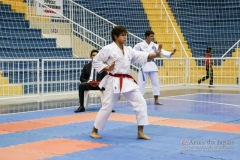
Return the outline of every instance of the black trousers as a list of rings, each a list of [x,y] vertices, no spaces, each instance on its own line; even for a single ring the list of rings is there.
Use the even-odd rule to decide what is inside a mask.
[[[97,87],[94,87],[87,83],[80,83],[79,86],[79,100],[80,106],[83,106],[84,104],[84,92],[90,90],[102,90],[104,89],[100,89],[97,85]]]
[[[210,79],[210,85],[213,85],[213,68],[211,67],[207,68],[206,69],[206,76],[205,76],[201,79],[198,81],[200,83],[208,79],[209,77]]]

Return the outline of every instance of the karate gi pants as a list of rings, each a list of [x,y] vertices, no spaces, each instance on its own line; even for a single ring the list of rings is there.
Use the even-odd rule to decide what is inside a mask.
[[[122,93],[122,94],[131,105],[133,110],[134,111],[136,115],[137,123],[139,126],[148,125],[148,121],[147,106],[146,102],[139,89],[134,89],[134,90],[124,93]],[[98,129],[99,130],[103,129],[110,115],[114,105],[115,105],[119,98],[120,94],[121,93],[118,93],[114,94],[113,89],[112,87],[109,87],[105,88],[102,105],[101,109],[99,111],[95,120],[94,127]]]
[[[148,80],[148,78],[149,76],[151,81],[152,87],[153,96],[154,95],[158,95],[159,97],[160,93],[160,87],[158,77],[158,73],[157,71],[145,72],[144,72],[140,70],[138,74],[138,83],[140,90],[140,91],[142,94],[143,96],[144,94],[144,92],[147,80]]]

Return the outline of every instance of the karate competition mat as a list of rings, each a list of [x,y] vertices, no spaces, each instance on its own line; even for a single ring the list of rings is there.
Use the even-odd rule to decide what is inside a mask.
[[[0,160],[240,160],[240,94],[210,93],[196,93],[184,95],[161,97],[160,99],[165,105],[153,105],[153,99],[147,99],[149,120],[149,125],[144,128],[145,133],[152,138],[149,140],[145,140],[137,139],[137,127],[135,114],[130,106],[127,102],[119,101],[113,108],[117,111],[111,114],[105,128],[99,132],[103,139],[94,139],[89,136],[91,130],[100,105],[92,104],[84,113],[73,113],[78,106],[71,106],[53,109],[36,110],[32,109],[15,113],[0,114]]]

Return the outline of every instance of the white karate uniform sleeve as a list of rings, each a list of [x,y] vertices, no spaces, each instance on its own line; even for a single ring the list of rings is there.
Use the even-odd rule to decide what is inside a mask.
[[[131,55],[131,59],[132,63],[143,64],[147,63],[148,57],[150,53],[136,50],[131,48],[132,47],[128,47],[128,49]]]
[[[105,67],[112,64],[113,62],[113,60],[108,61],[110,60],[108,60],[110,56],[109,55],[110,53],[108,48],[110,47],[107,46],[103,48],[102,48],[97,55],[93,58],[93,63],[92,61],[93,68],[94,68],[100,73],[102,72]]]

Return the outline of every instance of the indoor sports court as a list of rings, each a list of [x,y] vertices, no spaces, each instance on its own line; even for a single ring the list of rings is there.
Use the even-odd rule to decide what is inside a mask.
[[[240,160],[240,40],[240,0],[234,0],[123,0],[0,0],[0,160],[214,160]],[[104,65],[109,75],[115,76],[115,86],[111,86],[111,79],[106,86],[114,90],[118,87],[125,87],[127,92],[136,91],[137,85],[128,79],[131,75],[137,82],[141,91],[145,89],[149,125],[144,127],[144,133],[151,137],[151,140],[137,139],[137,126],[136,117],[129,103],[122,96],[114,107],[104,129],[99,132],[101,139],[94,139],[89,136],[97,114],[102,104],[102,91],[93,91],[79,90],[81,82],[89,85],[91,80],[97,85],[101,80],[94,81],[94,70],[101,72],[100,67],[96,67],[96,61]],[[82,82],[81,77],[86,64],[90,64],[88,75],[88,80]],[[138,64],[138,62],[147,60],[140,57],[145,54],[151,65],[145,69],[144,64]],[[133,93],[130,97],[133,101],[144,103],[140,96]],[[102,58],[93,60],[92,50],[97,50]],[[113,29],[124,28],[124,32],[116,32],[112,35]],[[106,49],[110,45],[114,46],[115,50]],[[121,82],[125,77],[126,80],[122,86]],[[156,106],[155,103],[164,103]],[[140,48],[134,48],[139,44]],[[169,54],[164,56],[164,52]],[[142,53],[143,51],[151,54]]]
[[[149,159],[154,160],[164,159],[169,160],[175,159],[194,160],[224,159],[239,160],[240,138],[240,117],[239,91],[227,91],[215,89],[200,89],[181,89],[166,91],[162,91],[161,100],[165,105],[153,105],[153,99],[147,97],[149,120],[149,125],[145,127],[145,133],[151,137],[151,140],[142,140],[136,138],[137,130],[135,115],[127,102],[119,101],[115,107],[116,112],[111,114],[106,126],[100,133],[103,139],[92,139],[89,135],[95,119],[96,114],[99,110],[100,104],[89,104],[89,108],[84,113],[73,113],[78,104],[76,99],[61,101],[34,103],[7,106],[1,108],[0,125],[0,137],[1,141],[0,156],[0,160],[35,160],[39,159],[50,160],[75,160],[84,159],[88,160],[105,159],[114,159],[118,160],[133,159],[145,160]]]

